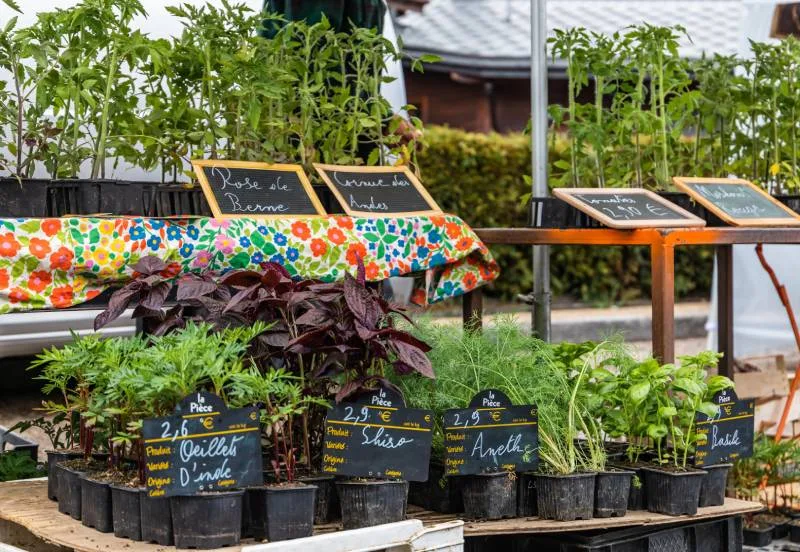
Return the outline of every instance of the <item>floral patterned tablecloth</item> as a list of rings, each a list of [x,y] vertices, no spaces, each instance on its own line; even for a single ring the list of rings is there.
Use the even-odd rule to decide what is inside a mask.
[[[133,275],[132,267],[141,256],[156,255],[171,262],[168,270],[173,274],[253,267],[264,261],[281,262],[293,276],[331,281],[342,277],[345,271],[354,272],[359,257],[364,261],[367,278],[372,281],[416,273],[413,302],[426,304],[457,296],[495,279],[500,271],[487,248],[461,219],[453,215],[382,218],[327,217],[261,220],[251,219],[224,220],[205,218],[183,220],[116,218],[0,219],[0,313],[53,307],[66,308],[93,298],[109,287],[123,283]]]

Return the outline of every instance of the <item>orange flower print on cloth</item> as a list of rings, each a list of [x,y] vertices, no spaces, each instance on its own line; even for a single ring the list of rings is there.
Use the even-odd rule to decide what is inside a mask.
[[[319,257],[325,254],[327,250],[327,244],[321,239],[316,238],[311,240],[310,247],[312,253],[315,257]]]
[[[69,249],[63,246],[58,248],[55,252],[50,255],[50,267],[54,270],[70,270],[74,256],[73,252]]]
[[[112,286],[119,286],[137,276],[132,268],[143,256],[154,255],[168,263],[161,276],[174,279],[186,273],[223,273],[232,269],[258,270],[261,263],[270,262],[282,264],[293,279],[340,280],[345,273],[354,273],[359,259],[365,264],[365,277],[373,282],[393,276],[415,275],[413,300],[423,305],[460,295],[496,278],[500,271],[489,252],[469,227],[458,217],[444,214],[435,216],[383,217],[377,218],[338,216],[299,218],[221,220],[206,218],[179,220],[119,218],[0,219],[0,313],[49,307],[66,308],[86,301]]]
[[[50,245],[46,240],[38,238],[31,238],[30,240],[29,247],[30,253],[35,257],[39,259],[44,259],[51,251]]]
[[[51,297],[51,302],[54,308],[66,308],[72,305],[73,301],[73,289],[69,286],[54,287]]]
[[[27,285],[28,289],[38,293],[43,292],[52,281],[52,277],[50,273],[45,271],[33,271],[29,277]]]
[[[0,256],[7,257],[12,257],[16,256],[21,246],[19,242],[15,238],[13,233],[7,233],[0,235]]]
[[[55,235],[60,231],[61,227],[61,221],[58,219],[46,219],[42,221],[41,226],[42,231],[44,232],[46,236],[51,237]]]
[[[298,238],[302,240],[307,240],[311,235],[310,229],[306,223],[301,221],[298,221],[292,224],[292,234]]]

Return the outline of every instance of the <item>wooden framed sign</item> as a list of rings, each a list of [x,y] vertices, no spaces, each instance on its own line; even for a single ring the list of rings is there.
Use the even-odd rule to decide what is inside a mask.
[[[674,177],[673,181],[678,188],[688,194],[707,209],[729,224],[740,226],[800,226],[800,217],[792,210],[775,199],[759,187],[746,180],[740,179],[688,177]]]
[[[291,216],[321,216],[326,214],[307,177],[299,165],[287,165],[225,160],[194,160],[192,164],[212,212],[216,218],[283,218]]]
[[[149,497],[164,497],[196,494],[202,492],[224,491],[263,483],[260,425],[258,409],[254,407],[229,410],[219,396],[205,392],[198,392],[185,397],[169,417],[144,419],[142,433],[144,444],[147,492]]]
[[[705,225],[704,220],[648,190],[636,188],[622,189],[576,188],[560,188],[553,190],[554,195],[611,228],[624,229],[662,227],[701,227]]]
[[[445,411],[443,419],[445,446],[445,475],[465,475],[499,471],[522,471],[535,470],[538,465],[538,421],[536,407],[532,405],[514,406],[506,395],[499,390],[489,389],[476,393],[467,409],[453,409]]]
[[[336,197],[348,215],[365,216],[404,216],[424,214],[440,214],[441,210],[422,184],[406,166],[395,167],[381,166],[343,166],[315,164],[314,167]]]

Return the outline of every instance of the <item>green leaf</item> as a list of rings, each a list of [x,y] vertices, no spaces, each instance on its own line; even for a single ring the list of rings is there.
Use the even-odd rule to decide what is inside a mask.
[[[36,219],[31,219],[19,225],[19,228],[23,231],[27,233],[33,233],[38,231],[40,227],[40,220]]]
[[[267,242],[265,242],[261,248],[262,252],[266,255],[272,255],[276,253],[277,251],[276,247],[271,243]]]
[[[12,278],[17,279],[21,277],[25,270],[25,259],[21,258],[14,263],[12,267],[11,274]]]
[[[256,231],[250,235],[250,240],[253,245],[262,250],[266,242],[260,232]]]
[[[94,244],[99,242],[100,240],[100,236],[99,232],[96,228],[91,230],[89,234],[89,243]]]
[[[39,261],[36,257],[32,256],[25,257],[25,267],[28,272],[32,272],[36,270],[39,266]]]
[[[374,233],[364,233],[364,238],[371,242],[376,242],[380,241],[380,237]]]
[[[15,0],[2,0],[4,4],[11,8],[13,10],[19,13],[23,13],[21,9]]]
[[[250,257],[248,253],[244,252],[240,252],[229,260],[232,267],[240,269],[248,266],[250,262]]]
[[[631,400],[637,405],[642,403],[647,397],[650,391],[651,386],[649,382],[641,382],[630,387],[629,393]]]
[[[670,417],[677,415],[677,409],[673,406],[663,406],[659,407],[658,412],[659,417],[663,418]]]
[[[703,402],[697,407],[697,411],[705,415],[710,418],[714,418],[719,412],[719,406],[715,404],[708,402]]]
[[[666,425],[662,424],[649,424],[647,428],[647,433],[650,438],[657,440],[664,438],[668,434],[668,429]]]

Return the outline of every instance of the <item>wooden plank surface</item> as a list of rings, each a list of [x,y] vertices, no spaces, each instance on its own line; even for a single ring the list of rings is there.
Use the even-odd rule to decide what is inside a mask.
[[[104,534],[83,526],[80,522],[58,512],[56,502],[48,500],[46,496],[46,479],[0,483],[0,519],[22,526],[46,542],[71,548],[79,552],[107,552],[117,550],[129,552],[172,552],[175,548],[117,538],[110,534]],[[464,527],[464,536],[480,536],[513,533],[548,533],[595,530],[647,525],[660,525],[717,518],[757,511],[762,508],[761,504],[728,498],[723,506],[700,509],[697,516],[667,516],[645,512],[631,512],[623,518],[599,519],[570,522],[556,522],[530,518],[520,518],[495,521],[467,522]],[[427,526],[456,519],[454,515],[426,511],[410,505],[408,513],[409,517],[419,519]],[[329,524],[315,527],[316,534],[340,530],[340,524]],[[255,542],[251,539],[242,541],[242,546],[222,548],[218,551],[238,552],[245,546]]]

